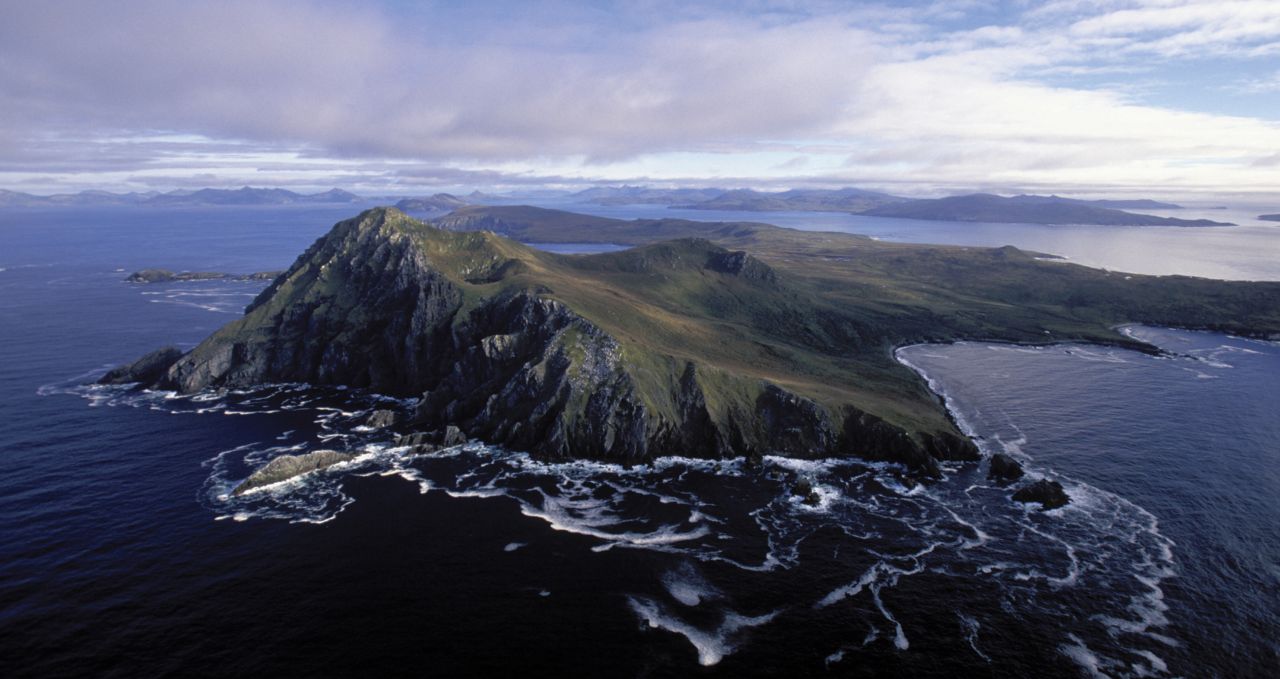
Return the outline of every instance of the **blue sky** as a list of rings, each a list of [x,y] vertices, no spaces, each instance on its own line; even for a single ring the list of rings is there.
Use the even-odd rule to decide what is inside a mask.
[[[1097,0],[904,2],[359,3],[225,1],[221,2],[9,3],[0,12],[0,187],[40,193],[82,189],[143,190],[248,184],[313,189],[339,186],[370,194],[620,183],[786,187],[855,185],[917,195],[978,189],[1111,195],[1268,194],[1280,192],[1280,6],[1276,0]]]

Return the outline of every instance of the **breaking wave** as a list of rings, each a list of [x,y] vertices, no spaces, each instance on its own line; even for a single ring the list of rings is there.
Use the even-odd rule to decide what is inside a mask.
[[[820,651],[829,665],[869,647],[909,653],[920,626],[915,607],[902,605],[913,583],[960,577],[978,582],[1008,610],[1058,620],[1064,630],[1093,629],[1088,646],[1068,634],[1059,650],[1086,668],[1159,670],[1161,648],[1178,642],[1160,633],[1166,624],[1161,582],[1175,573],[1172,542],[1160,534],[1155,517],[1118,496],[1059,475],[1074,502],[1049,513],[1012,503],[1007,489],[988,484],[977,465],[951,465],[943,482],[915,484],[898,465],[846,459],[806,460],[766,457],[761,465],[671,456],[638,467],[587,461],[553,462],[475,442],[424,455],[394,444],[395,433],[365,426],[370,410],[408,407],[408,402],[353,390],[278,383],[257,389],[187,395],[103,386],[78,386],[81,377],[41,389],[41,393],[76,393],[94,406],[133,406],[173,413],[259,417],[288,413],[290,426],[264,440],[223,450],[203,463],[209,472],[197,499],[218,520],[240,521],[270,519],[310,523],[330,522],[355,501],[343,488],[350,476],[389,476],[415,483],[421,493],[442,493],[454,498],[503,498],[551,529],[589,538],[596,552],[627,548],[675,556],[680,564],[662,574],[656,592],[626,594],[628,608],[649,629],[663,630],[688,640],[702,665],[713,665],[750,643],[751,630],[810,614],[836,615],[849,620],[849,643]],[[716,578],[735,573],[787,582],[812,565],[825,575],[799,599],[746,610]],[[351,461],[238,496],[231,490],[275,456],[336,448],[356,455]],[[967,608],[960,616],[964,646],[981,662],[989,662],[991,651],[979,645],[979,631],[992,624]],[[1005,451],[1027,461],[1024,437],[978,441],[985,452]],[[813,506],[793,493],[799,478],[809,479],[820,500]],[[505,550],[519,551],[526,543],[512,541]],[[1123,583],[1112,581],[1114,573],[1129,574]],[[1098,637],[1113,642],[1102,649]]]

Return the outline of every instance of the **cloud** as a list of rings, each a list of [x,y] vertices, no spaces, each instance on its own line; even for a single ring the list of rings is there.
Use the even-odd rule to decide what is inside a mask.
[[[636,34],[620,33],[607,50],[593,52],[482,42],[465,46],[436,44],[431,38],[398,30],[384,14],[316,5],[224,2],[68,6],[58,3],[22,5],[0,31],[4,62],[0,83],[9,95],[4,123],[8,130],[77,131],[87,126],[107,130],[174,130],[275,143],[312,144],[337,154],[486,158],[557,155],[603,158],[804,131],[838,110],[874,47],[856,31],[820,22],[765,26],[732,20],[683,22]]]
[[[1189,0],[1181,1],[1148,0],[1134,3],[1129,7],[1078,21],[1070,27],[1071,36],[1082,38],[1111,37],[1125,40],[1123,49],[1134,52],[1147,52],[1169,57],[1196,55],[1236,55],[1259,56],[1280,52],[1280,4],[1270,0]]]
[[[155,187],[203,172],[234,183],[350,182],[375,187],[424,182],[494,184],[584,182],[643,177],[659,180],[739,178],[763,183],[861,180],[886,183],[1170,183],[1190,187],[1274,185],[1256,162],[1280,148],[1280,129],[1274,120],[1187,112],[1142,104],[1130,75],[1160,59],[1257,58],[1280,43],[1280,4],[1273,1],[1062,0],[1016,14],[982,1],[904,7],[755,3],[748,14],[727,6],[648,3],[610,6],[452,5],[352,6],[318,2],[19,3],[8,9],[0,30],[0,182],[76,176]],[[1045,78],[1080,77],[1105,73],[1121,85],[1104,89],[1050,84]]]

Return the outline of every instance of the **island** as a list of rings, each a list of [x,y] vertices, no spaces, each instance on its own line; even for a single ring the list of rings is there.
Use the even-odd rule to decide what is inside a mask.
[[[410,198],[402,199],[395,204],[396,208],[404,212],[431,212],[448,211],[468,205],[467,201],[447,193],[438,193],[428,197]]]
[[[905,201],[908,199],[883,193],[847,187],[838,190],[804,189],[795,189],[779,192],[762,192],[746,189],[729,191],[709,200],[678,206],[689,209],[754,211],[830,211],[860,213],[879,207]]]
[[[938,477],[944,463],[977,460],[979,454],[920,376],[894,359],[894,348],[913,343],[981,339],[1035,344],[1075,341],[1159,351],[1116,330],[1121,323],[1145,323],[1280,338],[1280,284],[1118,274],[1042,258],[1012,247],[985,248],[887,243],[849,234],[797,231],[759,223],[609,219],[523,206],[466,207],[428,225],[392,208],[372,209],[334,226],[267,287],[236,319],[187,353],[150,354],[145,370],[119,369],[115,380],[186,393],[285,382],[343,385],[417,399],[403,418],[390,418],[399,434],[428,433],[424,440],[467,437],[555,460],[586,458],[632,464],[671,454],[707,458],[785,456],[812,458],[849,456],[895,462],[921,478]],[[632,249],[595,255],[559,255],[525,246],[520,241],[628,243]]]
[[[685,188],[669,189],[640,186],[618,186],[614,187],[595,187],[575,193],[571,197],[574,202],[604,205],[634,205],[645,204],[669,206],[690,203],[699,203],[717,198],[725,193],[725,189],[705,188]]]
[[[877,216],[936,220],[1050,224],[1214,226],[1227,224],[1206,220],[1188,220],[1129,213],[1123,210],[1182,210],[1180,205],[1148,199],[1118,199],[1084,200],[1058,196],[973,194],[934,199],[914,199],[852,187],[836,189],[796,189],[770,192],[747,189],[730,190],[707,188],[662,189],[638,186],[589,188],[571,196],[577,202],[606,205],[625,204],[656,204],[685,209],[733,211],[828,211]]]
[[[251,474],[248,478],[233,489],[233,495],[242,495],[247,492],[285,481],[303,475],[313,473],[343,462],[348,462],[354,459],[354,455],[331,450],[319,450],[301,455],[281,455],[274,458]]]
[[[1023,195],[1008,197],[991,194],[972,194],[945,198],[904,201],[876,207],[861,213],[874,216],[943,221],[1045,224],[1068,224],[1116,226],[1173,226],[1188,227],[1233,226],[1233,224],[1202,219],[1184,219],[1133,213],[1114,208],[1117,204],[1133,207],[1141,205],[1147,209],[1156,209],[1139,201],[1085,201],[1054,196]],[[1179,207],[1156,204],[1167,209]]]
[[[1275,214],[1267,214],[1259,215],[1258,218],[1259,220],[1270,221],[1275,221],[1280,222],[1280,212]]]
[[[115,193],[91,190],[70,194],[58,194],[42,196],[0,189],[0,207],[102,207],[135,206],[187,207],[196,206],[265,206],[356,203],[365,200],[358,195],[336,188],[321,193],[302,194],[284,189],[245,187],[237,189],[220,189],[176,190],[168,192],[143,192]]]
[[[282,272],[278,271],[257,272],[246,274],[235,274],[219,272],[175,272],[167,269],[149,268],[134,272],[125,278],[125,282],[136,283],[161,283],[218,280],[245,281],[251,281],[270,280],[275,278]]]

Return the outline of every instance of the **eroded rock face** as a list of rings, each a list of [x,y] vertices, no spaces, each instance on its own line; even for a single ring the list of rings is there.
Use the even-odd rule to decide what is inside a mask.
[[[450,323],[461,302],[461,294],[449,279],[431,267],[425,254],[414,246],[409,235],[385,223],[352,220],[341,224],[314,245],[249,305],[244,318],[223,328],[178,362],[165,377],[167,385],[187,393],[210,387],[237,388],[272,382],[291,381],[364,387],[387,393],[410,394],[433,377],[435,358],[450,352]]]
[[[646,345],[625,344],[543,286],[524,283],[532,265],[510,255],[519,247],[490,234],[431,230],[393,211],[376,210],[340,224],[314,245],[247,307],[245,317],[223,328],[185,356],[164,355],[140,380],[188,393],[208,388],[241,388],[278,381],[361,387],[388,394],[421,397],[414,411],[403,419],[376,413],[366,424],[406,433],[396,443],[419,453],[464,443],[468,437],[553,459],[588,458],[632,463],[672,454],[713,458],[776,454],[807,458],[854,456],[900,462],[922,475],[939,475],[938,460],[977,460],[977,450],[967,439],[944,432],[912,434],[851,406],[834,409],[767,381],[743,378],[716,366],[651,351]],[[775,289],[777,278],[768,266],[743,253],[726,251],[706,243],[673,242],[610,260],[627,272],[697,266],[701,271]]]
[[[282,455],[273,459],[251,475],[234,489],[233,494],[238,495],[258,488],[287,480],[305,474],[321,470],[342,462],[350,461],[354,456],[350,454],[329,450],[322,450],[300,455]]]

